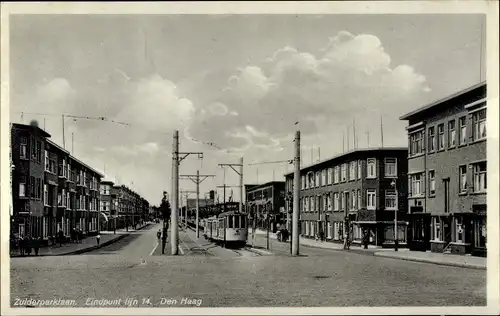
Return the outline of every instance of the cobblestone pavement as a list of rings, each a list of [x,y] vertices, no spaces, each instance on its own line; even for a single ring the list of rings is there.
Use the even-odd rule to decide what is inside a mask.
[[[289,257],[289,244],[275,242],[271,244],[272,255],[239,255],[232,251],[204,244],[186,244],[188,249],[202,246],[213,255],[185,251],[182,256],[161,255],[161,249],[157,246],[156,233],[162,225],[156,225],[145,230],[136,232],[113,245],[85,254],[72,256],[29,258],[11,258],[11,300],[13,304],[18,299],[61,299],[74,300],[74,306],[121,307],[131,305],[127,298],[138,300],[131,306],[186,307],[199,305],[203,307],[318,306],[484,306],[486,302],[486,271],[436,265],[313,248],[301,247],[301,257]],[[187,231],[179,234],[180,238],[187,241],[195,233]],[[92,299],[105,300],[98,304],[92,304]],[[259,239],[259,245],[265,247],[265,239]]]

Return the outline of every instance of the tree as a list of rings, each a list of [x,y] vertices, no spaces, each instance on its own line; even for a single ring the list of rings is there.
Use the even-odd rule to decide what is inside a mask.
[[[168,200],[168,196],[165,191],[159,209],[162,217],[164,221],[168,221],[170,219],[171,215],[171,209],[170,204]]]

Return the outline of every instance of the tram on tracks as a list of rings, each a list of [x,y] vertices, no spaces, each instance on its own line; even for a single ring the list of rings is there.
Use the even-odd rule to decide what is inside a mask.
[[[204,237],[209,240],[224,247],[241,248],[246,245],[248,233],[247,216],[246,214],[235,211],[228,211],[215,216],[213,216],[203,220],[204,233]]]

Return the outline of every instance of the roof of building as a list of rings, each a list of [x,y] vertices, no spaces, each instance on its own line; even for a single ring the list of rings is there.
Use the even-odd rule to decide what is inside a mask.
[[[247,191],[249,192],[251,191],[260,189],[266,187],[274,185],[285,185],[285,182],[283,181],[272,181],[261,184],[255,185],[254,185],[248,188]]]
[[[110,180],[101,180],[101,184],[109,184],[114,185],[114,182]]]
[[[67,154],[70,154],[69,151],[62,147],[57,144],[51,140],[49,139],[45,140],[51,145],[55,147],[63,152]]]
[[[404,115],[400,116],[400,120],[408,120],[415,115],[419,114],[423,112],[431,109],[441,105],[447,101],[449,101],[459,97],[467,93],[477,89],[484,88],[486,87],[486,81],[482,81],[482,82],[476,84],[472,86],[462,90],[443,98],[426,105],[418,108]]]
[[[29,125],[30,124],[25,124],[13,123],[12,126],[15,127],[23,129],[29,128],[27,129],[33,129],[37,131],[43,135],[45,137],[51,137],[51,135],[49,133],[37,126]]]
[[[363,152],[386,151],[406,151],[409,149],[406,147],[376,147],[372,148],[360,148],[352,150],[349,151],[326,159],[303,167],[299,171],[304,171],[310,169],[311,169],[316,166],[319,165],[330,162],[330,161],[338,159],[342,157],[351,155],[357,153]],[[285,177],[293,174],[295,172],[289,172],[284,175]]]

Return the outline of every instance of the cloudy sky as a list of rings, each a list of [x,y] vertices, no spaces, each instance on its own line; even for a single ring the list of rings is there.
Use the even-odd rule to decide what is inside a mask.
[[[65,118],[66,148],[73,150],[75,156],[106,174],[107,178],[130,186],[156,205],[163,190],[170,191],[172,131],[180,130],[180,151],[204,151],[204,160],[189,156],[181,163],[180,174],[215,174],[217,178],[205,180],[201,187],[203,193],[221,184],[238,185],[236,174],[229,169],[224,172],[217,163],[237,163],[242,154],[245,160],[245,184],[283,179],[283,174],[293,168],[288,164],[246,165],[254,162],[287,160],[293,157],[293,134],[297,120],[302,133],[303,165],[340,153],[349,128],[349,144],[353,147],[353,127],[355,123],[358,147],[373,147],[381,145],[380,116],[384,124],[384,146],[406,146],[405,122],[399,121],[399,116],[418,107],[472,85],[482,80],[480,62],[483,15],[177,15],[35,16],[10,17],[10,87],[11,121],[28,123],[34,118],[51,134],[54,141],[62,145],[62,114],[90,117],[106,117],[108,121]],[[181,189],[194,190],[194,184],[190,180],[180,180]],[[236,187],[233,195],[238,198]]]

